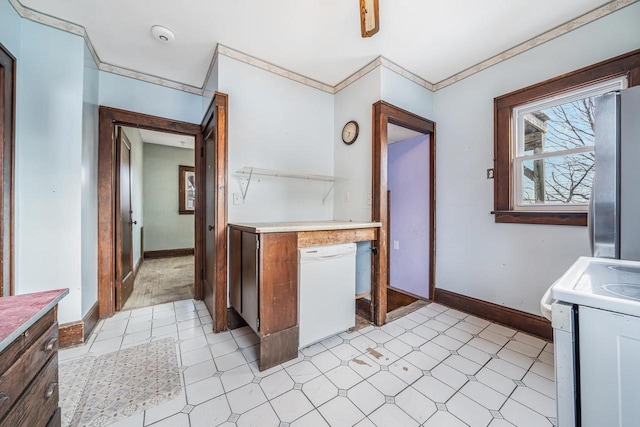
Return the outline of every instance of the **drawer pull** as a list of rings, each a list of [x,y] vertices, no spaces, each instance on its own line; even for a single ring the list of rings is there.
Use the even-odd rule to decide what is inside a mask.
[[[54,347],[57,341],[58,341],[56,337],[52,337],[46,342],[44,347],[45,351],[51,351]]]
[[[1,405],[7,401],[10,400],[10,397],[5,394],[4,392],[0,392],[0,405]]]
[[[55,381],[51,381],[46,391],[45,396],[46,399],[50,398],[53,395],[58,384]]]

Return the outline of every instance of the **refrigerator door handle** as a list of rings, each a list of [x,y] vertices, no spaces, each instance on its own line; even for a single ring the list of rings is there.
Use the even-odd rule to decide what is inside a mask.
[[[593,188],[592,188],[590,197],[589,201],[589,205],[587,217],[590,249],[590,252],[593,257],[594,254],[594,213],[595,215],[593,199],[594,195]]]

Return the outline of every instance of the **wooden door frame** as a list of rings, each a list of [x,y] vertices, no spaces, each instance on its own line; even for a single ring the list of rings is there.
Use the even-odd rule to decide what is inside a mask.
[[[372,255],[372,290],[373,320],[376,325],[381,326],[386,322],[389,261],[388,252],[389,218],[387,194],[388,186],[388,132],[388,123],[393,124],[425,134],[430,134],[431,138],[430,151],[430,179],[429,188],[430,212],[429,227],[431,239],[428,261],[430,266],[429,281],[429,295],[432,300],[434,296],[435,260],[435,160],[436,126],[434,122],[382,101],[377,101],[372,107],[373,136],[372,169],[372,220],[382,224],[374,244],[378,251],[377,255]]]
[[[16,61],[15,57],[0,43],[0,84],[3,90],[4,100],[0,105],[0,116],[2,120],[2,126],[0,126],[0,183],[0,226],[0,297],[14,295],[14,157],[15,137]],[[9,295],[3,295],[6,280],[8,283]]]
[[[214,179],[215,194],[214,215],[215,252],[216,256],[214,262],[215,276],[212,306],[213,332],[220,332],[226,330],[228,326],[228,288],[227,277],[228,205],[228,95],[216,91],[214,97],[205,113],[201,127],[202,143],[202,149],[200,157],[201,165],[201,170],[205,170],[204,141],[208,134],[213,131],[216,143],[216,169]],[[202,233],[196,236],[196,245],[201,238],[199,244],[204,258],[204,239],[206,227],[205,209],[201,209],[202,214],[199,219]],[[200,186],[204,189],[205,173],[196,174]],[[197,201],[199,206],[204,206],[205,196],[200,194],[201,198]],[[195,270],[201,272],[201,293],[204,259],[200,270]]]
[[[202,149],[202,134],[200,125],[108,107],[99,106],[98,184],[98,296],[99,318],[106,318],[113,315],[116,307],[115,295],[116,265],[117,228],[116,219],[116,185],[119,172],[117,168],[115,130],[116,126],[130,127],[191,136],[195,138],[195,148],[194,152],[196,172],[203,170],[203,166],[199,156],[195,155]],[[198,243],[198,237],[202,232],[201,223],[202,209],[196,209],[195,218],[195,272],[199,271],[202,267],[202,249]],[[195,274],[194,295],[195,299],[202,299],[202,284],[200,280],[200,275]],[[196,206],[201,206],[202,194],[197,194]]]

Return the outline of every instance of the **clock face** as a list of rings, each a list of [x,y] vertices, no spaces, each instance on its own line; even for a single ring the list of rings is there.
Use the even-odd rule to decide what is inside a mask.
[[[349,145],[353,143],[357,138],[359,130],[357,122],[353,121],[349,121],[344,127],[342,133],[342,138],[344,143]]]

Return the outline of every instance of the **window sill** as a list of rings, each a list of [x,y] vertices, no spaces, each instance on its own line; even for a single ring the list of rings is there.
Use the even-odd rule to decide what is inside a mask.
[[[510,223],[533,224],[560,225],[583,226],[587,225],[587,212],[548,212],[514,211],[493,211],[496,223]]]

